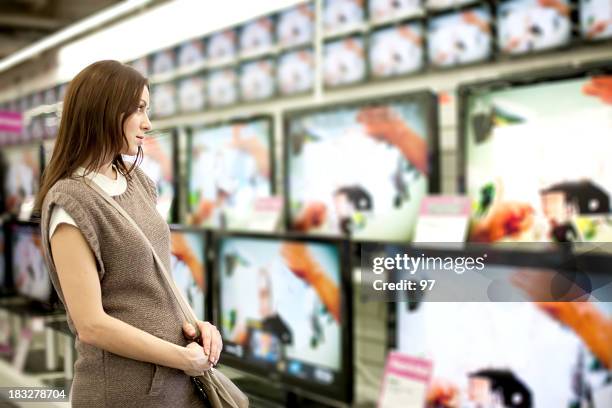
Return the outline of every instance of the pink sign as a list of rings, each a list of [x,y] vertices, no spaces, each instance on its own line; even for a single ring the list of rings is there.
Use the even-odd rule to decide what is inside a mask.
[[[22,133],[23,129],[23,121],[22,114],[18,112],[4,111],[0,111],[0,132],[14,133],[18,134]]]

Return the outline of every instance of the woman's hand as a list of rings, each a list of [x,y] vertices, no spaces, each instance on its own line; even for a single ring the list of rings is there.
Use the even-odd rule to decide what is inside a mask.
[[[218,362],[223,345],[220,333],[215,326],[208,322],[200,321],[196,321],[201,334],[202,348],[203,355],[211,364],[216,365]],[[186,337],[190,339],[195,338],[196,333],[192,325],[187,322],[183,323],[183,331]]]
[[[187,364],[187,368],[183,370],[186,374],[193,377],[201,375],[205,371],[211,368],[211,363],[205,354],[203,349],[198,343],[193,342],[186,345]]]

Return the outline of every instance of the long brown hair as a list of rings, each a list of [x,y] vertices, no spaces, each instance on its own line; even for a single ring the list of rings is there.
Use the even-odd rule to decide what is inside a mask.
[[[82,70],[69,84],[63,103],[63,109],[53,154],[50,161],[43,174],[40,189],[36,197],[34,212],[40,216],[43,200],[50,189],[57,181],[71,176],[80,166],[85,167],[87,173],[95,171],[108,162],[108,158],[113,157],[112,162],[123,175],[129,178],[131,172],[142,158],[142,149],[139,149],[136,159],[129,168],[123,160],[120,151],[129,144],[123,130],[125,121],[138,109],[142,92],[148,81],[136,70],[117,61],[107,60],[94,63]]]

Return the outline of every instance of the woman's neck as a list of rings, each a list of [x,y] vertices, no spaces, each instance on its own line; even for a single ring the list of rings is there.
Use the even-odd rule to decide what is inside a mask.
[[[117,176],[116,171],[111,161],[110,163],[103,165],[98,169],[98,173],[104,175],[109,178],[113,180],[117,180]]]

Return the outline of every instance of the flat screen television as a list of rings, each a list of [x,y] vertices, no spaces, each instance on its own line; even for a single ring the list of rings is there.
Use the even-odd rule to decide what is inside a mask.
[[[300,240],[268,236],[222,235],[218,238],[215,276],[217,277],[216,322],[221,332],[224,345],[221,362],[261,377],[268,378],[290,389],[316,399],[329,399],[348,402],[352,399],[352,361],[351,284],[346,250],[342,242],[331,240]]]
[[[499,3],[497,10],[497,45],[502,54],[515,55],[524,54],[542,50],[557,48],[570,43],[572,33],[571,8],[568,0],[550,1],[551,5],[543,5],[537,0],[512,0]]]
[[[195,39],[184,42],[177,47],[176,53],[177,57],[177,67],[182,68],[191,66],[196,65],[205,61],[206,60],[205,49],[205,44],[203,39]]]
[[[279,13],[276,28],[276,35],[279,45],[283,48],[307,45],[312,43],[314,36],[314,8],[311,2],[304,3]]]
[[[360,27],[365,21],[366,15],[365,2],[362,0],[325,0],[323,6],[323,28],[325,33],[332,35],[341,32],[345,32]]]
[[[277,86],[281,95],[292,95],[306,93],[312,91],[314,86],[314,55],[311,48],[286,52],[279,57],[277,65]]]
[[[430,19],[428,27],[428,47],[429,63],[436,67],[446,67],[473,63],[487,60],[491,58],[493,41],[492,34],[492,18],[488,7],[482,6],[471,9],[437,16]]]
[[[491,82],[465,85],[460,88],[460,172],[464,177],[460,182],[461,188],[473,201],[471,240],[485,242],[502,241],[547,242],[556,241],[563,242],[579,240],[579,233],[571,221],[577,217],[609,214],[612,189],[612,170],[608,154],[612,146],[608,133],[612,125],[612,105],[609,98],[609,84],[612,80],[612,72],[606,64],[554,70],[499,79]]]
[[[608,0],[580,0],[579,12],[580,16],[580,30],[582,37],[590,41],[594,41],[612,38],[612,3]]]
[[[177,92],[178,108],[181,113],[186,113],[202,111],[206,105],[206,79],[204,73],[191,76],[178,80],[177,85]]]
[[[275,59],[269,58],[247,62],[241,65],[240,70],[240,83],[241,99],[244,101],[255,101],[269,99],[276,94],[276,74]]]
[[[438,191],[437,146],[437,101],[429,91],[407,94],[340,105],[327,106],[287,113],[285,117],[285,133],[286,207],[288,228],[308,233],[350,237],[362,241],[376,240],[405,241],[412,238],[421,200],[427,193]]]
[[[188,145],[188,209],[187,224],[218,229],[241,230],[259,229],[258,223],[260,212],[260,206],[265,206],[265,201],[271,198],[274,192],[273,134],[272,121],[269,116],[189,128]]]
[[[42,305],[52,305],[55,295],[44,259],[41,245],[42,243],[39,224],[29,223],[15,223],[11,225],[12,274],[16,291],[20,295]]]
[[[151,60],[151,74],[155,75],[168,73],[174,70],[176,66],[176,54],[174,49],[167,49],[156,52],[152,55]]]
[[[266,16],[254,20],[242,25],[239,31],[239,35],[240,55],[245,58],[251,57],[262,54],[269,53],[274,50],[275,44],[274,32],[275,22],[272,16]]]
[[[373,32],[370,37],[368,57],[369,61],[369,68],[371,75],[375,78],[385,78],[407,74],[419,71],[424,67],[425,59],[423,28],[421,23],[408,23],[397,26],[381,29]]]
[[[155,184],[157,188],[157,209],[162,217],[170,223],[178,221],[178,208],[177,199],[178,195],[177,146],[177,131],[173,129],[154,131],[145,138],[142,146],[143,152],[143,157],[140,163],[140,167],[144,172]],[[135,156],[124,156],[124,160],[129,163],[133,162]]]
[[[207,99],[211,107],[222,107],[231,105],[238,102],[238,76],[234,68],[227,68],[213,71],[208,74],[207,87]]]
[[[211,64],[224,64],[233,61],[237,55],[237,47],[236,32],[232,29],[226,30],[212,34],[207,40],[207,61]]]
[[[39,188],[39,180],[41,172],[41,149],[39,143],[31,143],[4,147],[2,153],[5,165],[4,191],[5,195],[5,210],[12,214],[18,214],[22,204],[27,201],[33,200]]]
[[[144,56],[142,57],[137,59],[127,64],[139,72],[145,77],[148,77],[150,73],[150,65],[149,58],[148,56]]]
[[[177,286],[199,320],[206,321],[211,320],[211,310],[208,304],[209,296],[210,273],[207,269],[206,252],[209,247],[207,235],[204,230],[175,225],[171,225],[171,274]]]
[[[329,88],[353,84],[361,82],[367,78],[366,53],[364,40],[360,35],[339,40],[335,40],[328,42],[324,45],[323,58],[323,73],[324,85]]]
[[[368,4],[369,18],[371,22],[378,23],[386,22],[392,20],[402,19],[422,15],[423,11],[422,0],[369,0]]]
[[[454,406],[513,407],[563,407],[580,406],[603,388],[607,372],[595,351],[606,345],[597,341],[604,328],[596,325],[596,319],[592,319],[589,326],[577,327],[577,317],[571,313],[580,310],[584,317],[588,309],[608,319],[612,318],[612,306],[609,288],[606,302],[534,302],[533,297],[515,286],[513,299],[508,301],[453,301],[452,296],[435,300],[426,293],[420,298],[390,304],[389,347],[411,357],[424,358],[432,363],[433,371],[427,394],[428,406],[444,406],[443,401],[454,401]],[[514,274],[528,274],[532,272],[543,272],[542,266],[557,268],[554,264],[534,257],[531,270],[516,266],[517,255],[500,258],[495,262],[484,261],[486,270],[477,273],[483,277],[501,276],[508,278]],[[464,260],[465,253],[447,251],[443,255]],[[465,283],[465,291],[473,291],[471,285]],[[612,400],[604,395],[606,407]],[[420,279],[420,271],[413,275]],[[595,341],[584,340],[589,337]]]
[[[176,84],[170,80],[169,82],[159,83],[151,85],[151,116],[155,118],[161,118],[171,116],[177,113],[177,105]]]

